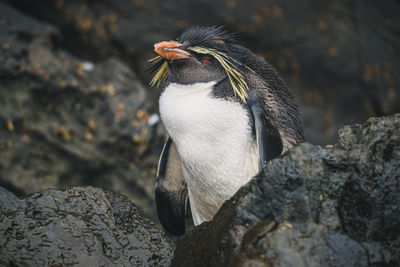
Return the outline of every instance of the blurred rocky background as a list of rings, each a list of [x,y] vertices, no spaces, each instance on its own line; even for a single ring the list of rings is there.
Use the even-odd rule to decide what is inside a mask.
[[[344,125],[363,121],[372,116],[380,116],[400,112],[400,1],[356,1],[272,0],[256,1],[234,0],[217,1],[203,0],[186,1],[182,0],[121,0],[117,1],[103,0],[43,0],[39,1],[9,0],[0,2],[0,185],[21,196],[47,188],[67,188],[80,185],[91,185],[122,193],[140,207],[149,218],[156,219],[153,203],[153,186],[157,162],[165,134],[157,118],[158,89],[148,87],[147,59],[153,56],[153,44],[158,41],[172,39],[187,27],[193,25],[226,25],[228,31],[238,32],[239,40],[246,46],[267,59],[281,74],[291,89],[297,94],[304,118],[307,141],[313,144],[335,143],[337,130]]]

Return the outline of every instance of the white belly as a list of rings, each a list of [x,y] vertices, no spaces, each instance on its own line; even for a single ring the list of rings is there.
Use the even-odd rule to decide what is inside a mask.
[[[224,201],[230,198],[240,187],[251,179],[258,172],[258,150],[257,145],[251,134],[248,113],[240,104],[215,98],[208,95],[215,82],[190,85],[170,84],[161,95],[159,103],[161,118],[167,131],[175,143],[182,160],[183,173],[188,186],[190,204],[195,225],[199,224],[204,221],[211,220]]]

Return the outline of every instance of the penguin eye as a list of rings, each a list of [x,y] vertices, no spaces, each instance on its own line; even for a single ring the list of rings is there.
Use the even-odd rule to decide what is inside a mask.
[[[200,61],[205,64],[207,64],[211,63],[212,59],[212,57],[207,55],[203,55],[200,57]]]

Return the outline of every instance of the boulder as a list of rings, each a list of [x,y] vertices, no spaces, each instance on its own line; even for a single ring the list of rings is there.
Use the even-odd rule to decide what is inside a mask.
[[[76,187],[64,191],[58,190],[48,190],[33,194],[23,199],[19,199],[4,188],[0,188],[0,242],[0,266],[130,266],[169,266],[173,253],[174,246],[162,231],[140,213],[136,207],[124,196],[92,187]]]
[[[99,62],[93,62],[79,58],[55,46],[53,40],[61,34],[58,28],[25,15],[1,2],[0,10],[0,79],[0,184],[18,194],[23,195],[49,188],[66,188],[82,185],[93,185],[122,193],[139,205],[148,216],[154,218],[154,179],[158,158],[162,147],[163,133],[158,123],[158,116],[153,113],[146,90],[129,67],[117,59],[109,58]]]
[[[269,222],[269,220],[254,224],[243,236],[242,246],[238,255],[233,261],[232,266],[297,266],[301,267],[314,266],[369,266],[367,250],[361,245],[346,235],[337,232],[322,225],[311,223],[282,223],[278,225],[274,222]],[[379,258],[378,263],[383,263],[385,259]],[[373,264],[377,262],[375,258]]]
[[[226,25],[229,31],[238,33],[238,37],[243,44],[268,60],[277,68],[289,85],[299,96],[305,119],[305,135],[312,144],[327,144],[335,142],[337,130],[347,124],[362,121],[369,117],[400,112],[400,52],[398,48],[400,41],[399,33],[400,27],[400,1],[331,1],[317,2],[306,0],[290,0],[282,1],[272,0],[258,1],[218,0],[156,0],[84,1],[43,0],[39,2],[27,0],[11,0],[11,4],[43,21],[50,22],[60,28],[62,35],[58,40],[57,44],[80,56],[96,61],[112,56],[119,57],[134,68],[143,81],[148,82],[150,77],[144,70],[148,68],[147,59],[154,57],[153,46],[155,42],[174,38],[187,27],[193,25]],[[153,92],[153,103],[157,104],[157,88]]]
[[[172,266],[345,266],[400,266],[400,131],[400,113],[388,117],[372,118],[362,125],[347,126],[340,130],[338,144],[322,147],[304,143],[294,148],[279,158],[269,162],[266,167],[234,196],[222,206],[213,221],[205,223],[195,228],[178,243]]]

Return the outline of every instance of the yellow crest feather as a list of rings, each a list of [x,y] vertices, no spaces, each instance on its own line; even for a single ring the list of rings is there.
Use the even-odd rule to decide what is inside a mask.
[[[233,88],[235,94],[237,95],[245,102],[248,96],[247,92],[249,89],[246,81],[243,75],[241,70],[234,66],[232,62],[236,62],[236,60],[230,57],[225,53],[217,51],[213,49],[205,48],[196,46],[187,48],[199,54],[208,54],[212,56],[219,62],[226,72]]]
[[[168,72],[168,64],[165,60],[165,62],[161,64],[161,65],[152,79],[150,83],[150,86],[154,86],[155,84],[158,88],[165,80]],[[156,63],[163,59],[160,57],[162,56],[157,56],[149,60],[149,62],[153,62]]]

